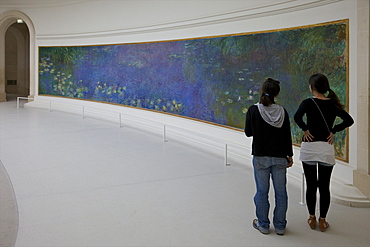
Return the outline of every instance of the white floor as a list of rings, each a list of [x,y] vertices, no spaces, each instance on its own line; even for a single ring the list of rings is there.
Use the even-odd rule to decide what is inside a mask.
[[[219,157],[169,138],[169,142],[165,143],[160,135],[128,127],[119,128],[116,124],[60,112],[50,112],[40,109],[16,108],[16,101],[0,102],[0,158],[13,184],[19,212],[19,227],[16,245],[20,247],[63,246],[196,246],[370,246],[370,208],[352,208],[332,203],[327,220],[331,225],[327,232],[313,231],[307,225],[307,209],[300,205],[300,189],[288,184],[289,195],[288,226],[285,236],[277,236],[272,227],[270,235],[263,235],[252,227],[254,212],[253,196],[255,191],[253,173],[249,163],[224,166],[222,153]]]

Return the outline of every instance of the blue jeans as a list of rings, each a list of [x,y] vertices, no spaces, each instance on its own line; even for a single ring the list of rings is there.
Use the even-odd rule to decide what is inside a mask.
[[[275,193],[275,207],[273,217],[273,223],[276,230],[284,230],[287,223],[286,218],[286,214],[288,206],[288,198],[286,188],[286,171],[288,163],[286,158],[258,156],[254,156],[252,161],[254,168],[254,174],[257,192],[254,197],[254,200],[256,208],[256,215],[258,219],[258,223],[262,228],[269,229],[270,222],[269,217],[269,210],[270,206],[269,201],[270,175],[271,175],[272,180]]]

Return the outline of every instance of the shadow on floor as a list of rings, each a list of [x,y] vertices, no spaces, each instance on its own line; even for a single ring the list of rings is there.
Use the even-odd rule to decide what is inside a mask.
[[[1,161],[0,162],[0,247],[10,247],[15,246],[15,243],[17,236],[19,220],[18,211],[16,200],[13,188],[11,182],[7,173]]]

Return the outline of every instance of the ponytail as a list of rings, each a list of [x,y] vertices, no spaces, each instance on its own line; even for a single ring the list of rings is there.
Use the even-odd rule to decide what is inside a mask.
[[[274,98],[279,94],[280,90],[280,82],[271,78],[267,78],[267,79],[263,84],[261,88],[261,92],[260,103],[264,105],[264,106],[268,106],[275,103]]]
[[[337,108],[342,110],[345,108],[343,104],[342,105],[338,97],[332,89],[330,89],[329,81],[325,75],[319,73],[312,75],[309,79],[309,85],[310,85],[312,89],[314,89],[318,92],[324,94],[328,92],[329,92],[327,98],[334,100],[334,103]]]
[[[338,97],[333,90],[329,88],[329,93],[327,97],[328,98],[332,99],[333,101],[334,99],[334,103],[337,108],[342,110],[346,107],[342,104],[341,103]]]
[[[267,93],[262,93],[260,100],[260,103],[264,105],[264,106],[268,106],[275,103],[273,98],[271,99],[270,95]]]

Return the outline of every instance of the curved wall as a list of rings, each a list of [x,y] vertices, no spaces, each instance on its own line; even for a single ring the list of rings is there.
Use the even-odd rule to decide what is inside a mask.
[[[357,90],[357,59],[357,5],[355,1],[349,0],[272,0],[250,1],[237,0],[233,1],[201,1],[194,0],[180,1],[125,1],[103,0],[90,1],[83,0],[75,2],[63,1],[63,4],[59,3],[40,5],[31,5],[13,6],[9,3],[2,6],[1,14],[7,10],[16,9],[27,15],[32,22],[35,29],[35,40],[31,40],[31,47],[37,54],[38,46],[65,46],[115,44],[184,39],[191,38],[281,29],[292,27],[310,25],[344,19],[349,19],[349,112],[356,120]],[[190,132],[195,139],[203,139],[198,136],[207,135],[208,144],[217,146],[216,152],[220,153],[225,143],[237,147],[232,151],[235,159],[249,165],[251,139],[245,137],[244,133],[172,116],[130,108],[77,100],[38,96],[38,77],[36,68],[34,76],[35,84],[35,102],[28,105],[49,108],[48,100],[52,100],[61,109],[74,112],[81,113],[82,106],[90,107],[90,114],[96,117],[104,117],[113,121],[117,121],[117,111],[128,118],[148,118],[156,122],[148,122],[156,131],[161,129],[163,124],[174,126],[173,133],[184,137]],[[349,129],[349,163],[339,161],[333,174],[334,184],[353,184],[352,173],[357,167],[356,151],[357,147],[356,135],[357,133],[356,124]],[[295,147],[295,167],[289,171],[293,182],[299,183],[301,172],[301,167],[298,158],[299,150]],[[97,108],[116,113],[99,114],[93,110]],[[36,55],[33,62],[38,65],[38,56]],[[73,111],[69,105],[74,105]]]

